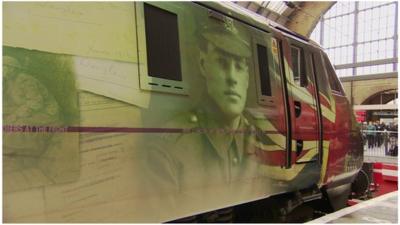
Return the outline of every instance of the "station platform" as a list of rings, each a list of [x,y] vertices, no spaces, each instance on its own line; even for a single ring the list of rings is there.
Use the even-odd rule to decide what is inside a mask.
[[[350,207],[348,207],[308,222],[309,223],[370,223],[398,223],[398,190],[378,197],[362,202]]]

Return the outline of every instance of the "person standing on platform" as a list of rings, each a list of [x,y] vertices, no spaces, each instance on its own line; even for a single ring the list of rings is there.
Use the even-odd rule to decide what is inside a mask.
[[[376,129],[373,123],[370,121],[367,127],[367,131],[366,134],[367,132],[368,147],[369,149],[374,147],[374,138]]]
[[[383,133],[382,135],[383,129],[383,124],[381,124],[378,120],[376,123],[376,147],[380,147],[382,145],[383,137]]]
[[[388,151],[389,137],[389,130],[388,132],[389,127],[383,123],[383,132],[382,134],[383,138],[383,142],[385,151],[385,155],[388,155]]]

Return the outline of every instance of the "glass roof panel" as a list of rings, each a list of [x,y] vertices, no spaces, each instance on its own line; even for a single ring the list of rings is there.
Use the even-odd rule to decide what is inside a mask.
[[[281,14],[289,7],[282,1],[269,1],[269,3],[266,7],[271,10],[279,14]]]

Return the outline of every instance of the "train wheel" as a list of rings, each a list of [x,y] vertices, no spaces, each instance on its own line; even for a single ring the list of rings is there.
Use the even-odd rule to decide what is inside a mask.
[[[354,194],[354,197],[357,198],[364,196],[367,191],[368,191],[369,185],[370,183],[369,178],[366,172],[362,170],[361,169],[351,186],[351,189]]]

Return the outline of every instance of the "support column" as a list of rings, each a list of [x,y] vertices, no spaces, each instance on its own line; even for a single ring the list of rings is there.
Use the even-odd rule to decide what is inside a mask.
[[[398,46],[398,42],[397,44],[398,38],[398,3],[399,2],[395,1],[395,18],[394,35],[394,45],[393,54],[393,58],[397,58]],[[397,71],[397,64],[399,63],[393,63],[393,71]]]
[[[325,28],[324,24],[324,20],[323,15],[321,19],[321,23],[320,26],[321,24],[320,31],[320,45],[323,46],[324,42],[323,44],[324,38],[324,26]]]
[[[354,19],[354,29],[353,46],[353,62],[354,64],[357,63],[357,55],[358,49],[357,51],[358,43],[358,22],[359,6],[359,2],[357,1],[355,2]],[[356,74],[356,67],[353,67],[352,75],[355,76]]]

